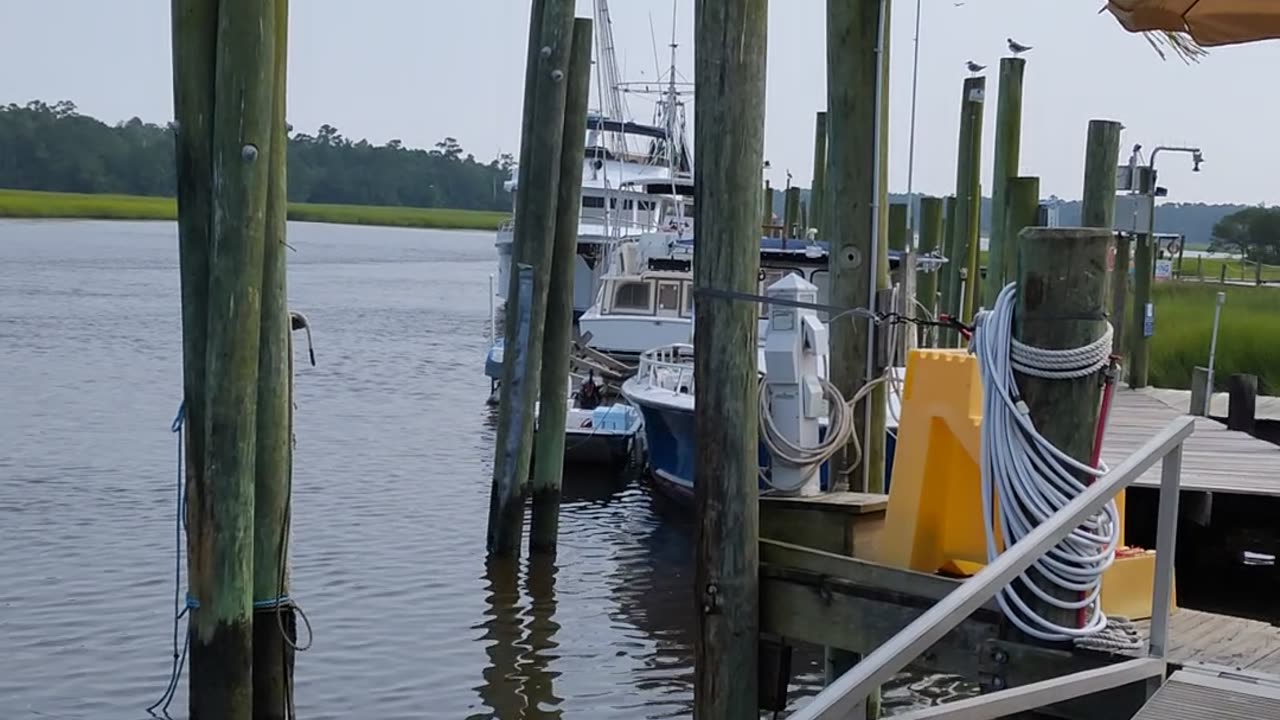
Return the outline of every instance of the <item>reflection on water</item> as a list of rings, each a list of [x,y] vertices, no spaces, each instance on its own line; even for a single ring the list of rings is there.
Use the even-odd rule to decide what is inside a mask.
[[[290,304],[312,321],[318,366],[298,362],[292,594],[304,607],[316,632],[313,648],[297,657],[297,708],[306,720],[456,718],[631,720],[689,716],[693,681],[692,529],[688,514],[654,499],[634,478],[578,471],[565,478],[558,557],[485,564],[484,549],[494,435],[483,372],[488,276],[495,269],[491,235],[290,224]],[[173,587],[175,449],[169,426],[181,393],[180,322],[175,228],[172,223],[0,222],[0,587],[0,718],[142,718],[169,678]],[[797,691],[813,692],[820,676],[814,658],[796,655]],[[174,717],[185,717],[185,678],[171,707]]]

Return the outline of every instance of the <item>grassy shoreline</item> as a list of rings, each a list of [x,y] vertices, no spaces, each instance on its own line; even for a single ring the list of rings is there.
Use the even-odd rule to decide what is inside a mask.
[[[145,220],[175,220],[177,216],[176,201],[172,198],[101,194],[63,193],[0,189],[0,218],[50,219]],[[510,213],[451,209],[290,203],[288,213],[289,220],[342,224],[438,229],[496,230]]]

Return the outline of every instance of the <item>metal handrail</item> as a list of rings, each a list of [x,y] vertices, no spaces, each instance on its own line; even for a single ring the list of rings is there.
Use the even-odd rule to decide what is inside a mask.
[[[652,387],[668,390],[674,393],[692,395],[694,390],[693,346],[685,343],[677,343],[650,349],[641,354],[636,375]],[[674,374],[674,382],[669,381]]]
[[[1181,416],[1126,459],[997,558],[815,696],[809,704],[790,716],[790,720],[835,720],[846,717],[875,690],[981,607],[1084,521],[1096,513],[1120,491],[1134,482],[1159,460],[1163,461],[1158,517],[1156,570],[1154,581],[1149,656],[1163,658],[1166,651],[1183,442],[1194,432],[1194,418]]]

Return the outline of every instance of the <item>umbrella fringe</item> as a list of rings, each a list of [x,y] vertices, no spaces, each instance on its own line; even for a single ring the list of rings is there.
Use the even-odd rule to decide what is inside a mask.
[[[1170,31],[1148,31],[1142,33],[1145,38],[1162,60],[1167,59],[1166,49],[1172,52],[1188,64],[1197,62],[1208,54],[1207,50],[1186,33]]]

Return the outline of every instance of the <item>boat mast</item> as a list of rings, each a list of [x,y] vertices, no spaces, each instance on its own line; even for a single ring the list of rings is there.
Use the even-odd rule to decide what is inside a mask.
[[[598,64],[602,88],[601,102],[604,110],[605,117],[620,122],[626,122],[628,115],[626,105],[620,85],[620,79],[608,0],[594,0],[595,29],[597,34]],[[611,133],[614,152],[626,153],[625,136],[621,133]]]

